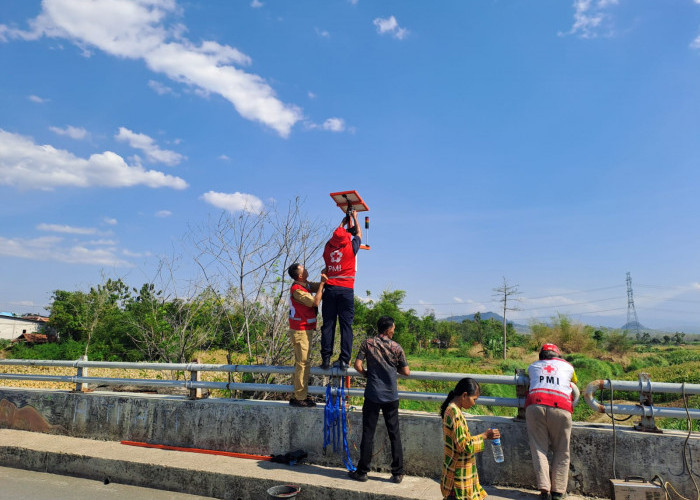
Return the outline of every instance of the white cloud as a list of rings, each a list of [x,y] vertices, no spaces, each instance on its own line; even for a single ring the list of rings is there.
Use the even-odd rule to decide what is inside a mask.
[[[606,10],[618,4],[619,0],[574,0],[573,4],[574,10],[574,23],[569,31],[565,33],[559,33],[560,36],[565,35],[577,35],[583,38],[596,38],[603,30],[608,36],[611,32],[611,16]]]
[[[86,129],[79,127],[74,127],[69,125],[62,129],[54,126],[50,126],[49,129],[58,135],[67,136],[73,139],[80,140],[86,138],[88,134]]]
[[[259,213],[263,210],[264,206],[263,202],[254,195],[237,192],[230,194],[210,191],[201,196],[204,201],[216,207],[232,212],[244,211],[252,213]]]
[[[106,217],[104,217],[103,220],[104,223],[108,225],[116,225],[118,222],[116,218]]]
[[[318,28],[315,28],[315,31],[318,36],[324,38],[330,38],[330,33],[326,30],[322,30]]]
[[[120,267],[133,267],[131,263],[116,256],[114,248],[89,249],[82,245],[68,246],[62,245],[63,239],[59,237],[50,236],[32,239],[12,238],[0,237],[0,255],[42,261],[57,261],[66,263],[85,264]]]
[[[377,28],[377,32],[380,34],[389,34],[395,38],[401,40],[405,38],[410,32],[406,29],[400,27],[396,19],[393,15],[388,18],[378,18],[374,19],[373,23]]]
[[[168,217],[172,215],[172,212],[168,210],[160,210],[155,213],[155,216],[160,218],[164,218]]]
[[[220,154],[222,155],[219,155],[218,159],[224,161],[230,161],[230,157],[224,154]]]
[[[14,306],[22,306],[33,307],[38,305],[33,302],[34,301],[28,300],[22,300],[18,301],[11,301],[8,303]]]
[[[323,124],[322,127],[325,130],[336,132],[341,132],[345,130],[345,123],[343,119],[335,117],[327,119]]]
[[[128,142],[131,147],[143,151],[150,162],[157,163],[162,163],[171,166],[179,164],[186,157],[173,151],[160,149],[152,138],[144,134],[136,133],[124,127],[119,127],[119,133],[114,137],[117,141]]]
[[[183,179],[152,170],[146,170],[139,165],[129,166],[121,156],[109,151],[92,155],[87,159],[80,158],[65,150],[60,150],[48,145],[38,145],[31,138],[5,131],[0,128],[0,184],[27,189],[51,190],[57,187],[71,186],[80,187],[102,186],[107,187],[126,187],[138,185],[144,185],[151,188],[168,187],[175,189],[185,189],[188,185]]]
[[[35,95],[31,95],[27,98],[31,101],[37,103],[44,103],[50,101],[47,99],[45,99]],[[1,24],[0,27],[2,26]]]
[[[118,243],[117,242],[113,240],[99,239],[97,240],[93,240],[87,241],[83,244],[91,245],[102,246],[114,246]]]
[[[133,257],[137,258],[144,257],[148,257],[152,255],[151,252],[145,251],[147,252],[134,252],[127,249],[122,249],[122,254],[128,257]]]
[[[458,303],[464,303],[464,300],[458,297],[453,297],[453,300]]]
[[[86,51],[94,47],[119,58],[140,59],[153,71],[205,93],[216,93],[230,101],[241,116],[268,126],[285,138],[289,135],[294,124],[302,119],[302,112],[297,106],[285,104],[276,97],[274,91],[262,77],[240,70],[235,65],[250,65],[250,58],[236,49],[213,41],[203,41],[198,45],[184,38],[185,27],[181,24],[165,25],[166,17],[182,13],[174,0],[140,0],[136,2],[125,0],[43,0],[40,16],[29,21],[30,31],[16,30],[0,24],[0,40],[15,38],[35,40],[43,36],[68,39]]]
[[[55,232],[60,233],[68,234],[89,235],[94,234],[98,231],[95,228],[77,227],[65,225],[53,224],[41,223],[37,225],[37,229],[41,231]]]
[[[316,94],[310,91],[307,94],[310,99],[314,99],[316,98]]]
[[[168,94],[177,95],[173,90],[173,89],[157,81],[153,80],[148,80],[148,86],[159,95],[164,95]]]
[[[251,4],[249,5],[253,8],[260,8],[265,4],[257,0],[252,0]]]
[[[354,127],[347,128],[345,122],[342,118],[332,117],[325,120],[323,124],[319,125],[309,120],[304,121],[304,126],[307,130],[311,130],[320,129],[333,132],[343,132],[347,130],[353,133],[355,131]]]

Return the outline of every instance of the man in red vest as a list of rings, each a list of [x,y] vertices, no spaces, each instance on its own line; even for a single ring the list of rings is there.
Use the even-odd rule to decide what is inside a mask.
[[[573,366],[561,358],[561,354],[556,344],[543,344],[539,354],[539,360],[531,364],[528,369],[530,385],[525,405],[526,409],[526,423],[533,464],[541,500],[561,500],[566,494],[570,460],[570,438],[572,425],[573,399],[572,384],[576,383],[577,379]],[[553,452],[551,474],[547,454],[550,446]]]
[[[292,343],[295,357],[294,392],[289,402],[291,406],[304,407],[313,407],[317,404],[308,396],[308,383],[310,372],[309,351],[313,333],[316,329],[318,306],[322,297],[326,276],[322,274],[320,283],[308,282],[309,273],[302,264],[294,263],[288,269],[288,273],[294,281],[290,291],[290,307],[289,318],[290,336]]]
[[[352,327],[354,316],[354,285],[356,270],[356,256],[361,243],[362,231],[357,219],[357,212],[353,210],[345,217],[324,248],[323,256],[326,267],[325,269],[328,279],[325,289],[322,310],[323,323],[322,327],[321,346],[322,363],[321,368],[326,369],[330,368],[330,359],[332,355],[335,336],[336,322],[339,321],[341,341],[339,358],[332,366],[342,369],[347,369],[351,356],[353,337]]]

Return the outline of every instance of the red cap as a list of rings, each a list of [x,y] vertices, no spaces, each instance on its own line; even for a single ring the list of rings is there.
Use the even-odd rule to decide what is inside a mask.
[[[559,348],[554,344],[553,344],[547,343],[549,344],[544,344],[541,349],[540,352],[547,351],[552,351],[556,353],[557,355],[561,355]]]

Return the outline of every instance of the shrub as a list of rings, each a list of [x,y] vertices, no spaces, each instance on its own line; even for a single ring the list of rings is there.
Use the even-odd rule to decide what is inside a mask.
[[[65,360],[77,360],[84,354],[85,348],[85,343],[70,339],[60,343],[50,343],[34,345],[22,343],[17,343],[12,346],[9,357],[13,359],[42,359]]]
[[[663,353],[662,355],[667,359],[669,363],[674,365],[689,362],[700,361],[700,350],[680,349],[676,349],[674,348]]]
[[[648,367],[657,366],[667,366],[671,363],[664,357],[657,355],[651,355],[653,356],[640,357],[636,357],[632,359],[624,371],[629,372],[636,372],[644,369]]]
[[[611,332],[607,337],[605,344],[606,350],[614,354],[620,355],[625,354],[631,350],[633,343],[631,339],[629,338],[625,332]]]
[[[573,323],[566,315],[560,314],[556,317],[552,318],[551,325],[540,323],[535,323],[530,326],[532,333],[532,340],[537,348],[545,343],[554,343],[564,352],[589,352],[596,347],[596,343],[593,338],[594,328],[578,323]]]
[[[566,356],[566,360],[570,362],[575,368],[578,379],[588,381],[600,379],[612,379],[623,374],[624,372],[620,364],[590,358],[582,354],[574,354]]]

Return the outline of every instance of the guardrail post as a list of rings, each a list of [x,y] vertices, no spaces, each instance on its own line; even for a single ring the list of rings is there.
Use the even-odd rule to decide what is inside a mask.
[[[75,390],[77,392],[88,392],[88,384],[86,383],[77,382]],[[84,367],[78,366],[76,375],[79,377],[88,377],[88,368]],[[87,361],[89,356],[84,355],[79,358],[78,362],[79,361]]]
[[[202,398],[202,388],[190,388],[189,395],[188,399],[194,400]],[[201,371],[195,370],[190,370],[190,381],[197,382],[201,381]],[[197,364],[200,364],[200,359],[198,358],[193,361]]]
[[[516,382],[516,398],[525,400],[529,388],[527,384],[522,382],[524,381],[526,376],[524,369],[515,369]],[[520,406],[519,405],[517,414],[514,420],[525,420],[525,408]]]
[[[639,391],[640,397],[640,405],[644,410],[644,414],[639,422],[634,426],[635,430],[648,432],[663,433],[655,424],[652,410],[653,408],[653,397],[651,387],[651,380],[649,375],[645,373],[638,373],[640,387]],[[647,411],[649,411],[649,415],[647,415]]]

